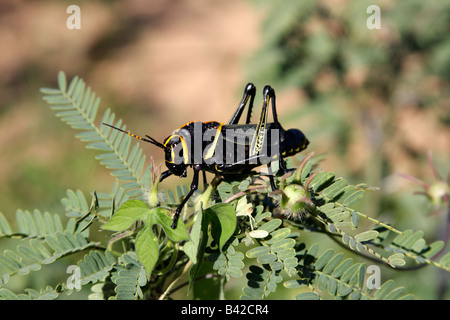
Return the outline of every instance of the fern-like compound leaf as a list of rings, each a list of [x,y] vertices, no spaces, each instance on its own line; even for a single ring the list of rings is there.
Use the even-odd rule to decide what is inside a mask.
[[[139,298],[143,298],[143,294],[140,288],[145,285],[147,281],[145,268],[137,259],[136,255],[131,252],[122,255],[119,259],[120,265],[116,266],[115,270],[111,274],[112,282],[116,285],[115,290],[116,294],[115,299],[120,300],[133,300]]]
[[[58,75],[58,89],[44,88],[40,90],[44,95],[44,99],[56,113],[56,116],[73,128],[82,131],[75,136],[86,143],[86,148],[96,150],[101,152],[96,158],[107,168],[120,184],[121,193],[116,194],[121,197],[115,200],[118,205],[131,197],[142,196],[149,188],[151,182],[149,166],[144,165],[146,159],[138,145],[131,146],[131,137],[109,127],[100,124],[107,123],[125,129],[121,120],[115,120],[115,116],[108,108],[103,115],[101,122],[97,124],[97,114],[101,99],[78,77],[74,77],[68,86],[65,74],[61,71]],[[70,194],[68,200],[72,201],[72,204],[76,204],[74,195]],[[82,200],[77,193],[78,200]]]
[[[83,285],[90,282],[94,283],[98,281],[104,281],[107,276],[109,275],[109,271],[112,269],[116,262],[114,258],[110,252],[106,251],[105,253],[95,250],[85,255],[84,259],[78,262],[78,266],[80,269],[81,280],[80,278],[81,285]]]
[[[38,291],[33,289],[25,289],[26,293],[22,294],[16,294],[9,290],[5,288],[0,288],[0,300],[52,300],[57,298],[59,294],[56,289],[49,286],[45,288]]]

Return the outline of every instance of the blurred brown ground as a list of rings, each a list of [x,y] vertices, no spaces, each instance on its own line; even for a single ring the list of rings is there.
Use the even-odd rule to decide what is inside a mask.
[[[248,82],[246,64],[261,43],[261,22],[267,14],[262,6],[254,6],[250,1],[187,1],[139,0],[117,1],[37,1],[12,0],[0,2],[0,210],[11,215],[17,208],[47,208],[46,202],[56,205],[67,189],[81,188],[86,194],[95,189],[106,192],[110,190],[113,179],[93,158],[94,152],[86,151],[82,143],[73,138],[74,132],[59,121],[42,100],[38,88],[55,86],[58,70],[64,70],[69,79],[78,74],[102,98],[98,118],[108,107],[126,123],[129,129],[140,135],[148,134],[159,140],[187,121],[228,120],[240,99],[244,85]],[[396,134],[385,146],[395,170],[421,176],[429,175],[427,166],[417,166],[416,155],[425,155],[428,149],[436,149],[448,160],[450,128],[436,125],[436,118],[417,108],[405,108],[398,119],[393,119]],[[332,153],[333,141],[316,142],[314,152],[329,152],[328,169],[339,172],[346,166],[349,171],[357,170],[369,162],[366,141],[360,140],[353,143],[348,149],[347,162],[342,162],[340,167],[332,165],[338,161]],[[299,91],[277,91],[278,111],[282,116],[294,103],[301,106],[302,96]],[[67,7],[75,3],[81,7],[81,30],[70,30],[66,27]],[[354,70],[347,79],[350,85],[357,84],[364,75],[365,70]],[[431,92],[442,89],[432,76],[425,86],[417,89]],[[162,155],[152,146],[144,145],[144,152],[160,161]],[[369,96],[367,102],[376,117],[380,103]],[[319,82],[324,86],[331,84],[325,72]],[[420,61],[412,59],[408,62],[413,73]],[[408,153],[397,148],[398,142],[409,146]],[[258,94],[256,102],[259,107],[262,98]],[[258,85],[260,95],[263,83]],[[288,122],[287,127],[298,125]]]
[[[84,154],[84,163],[78,167],[84,180],[98,170],[91,167],[97,162],[87,156],[81,143],[70,137],[74,132],[60,124],[42,100],[39,87],[54,87],[58,71],[63,70],[69,79],[78,74],[102,99],[97,118],[109,107],[133,130],[139,135],[150,134],[160,140],[186,121],[228,119],[239,101],[246,82],[243,65],[258,45],[259,21],[261,16],[250,3],[238,0],[224,1],[131,1],[85,1],[73,3],[69,1],[3,1],[0,5],[0,83],[0,183],[2,211],[15,210],[14,205],[31,209],[45,204],[48,190],[35,191],[46,188],[40,179],[57,182],[64,188],[78,188],[79,179],[73,177],[71,161]],[[81,7],[81,30],[70,30],[66,27],[67,7],[75,3]],[[22,204],[10,200],[19,194],[27,200]],[[110,174],[102,170],[98,175],[106,177]],[[143,150],[149,154],[155,150],[150,147]],[[91,189],[98,188],[95,182]]]

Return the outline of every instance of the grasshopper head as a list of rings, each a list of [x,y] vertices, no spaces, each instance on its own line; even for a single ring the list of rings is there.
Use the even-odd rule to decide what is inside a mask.
[[[179,135],[172,135],[167,138],[164,144],[165,162],[167,167],[173,174],[181,177],[185,177],[186,175],[189,156],[189,151],[187,147],[183,137]]]

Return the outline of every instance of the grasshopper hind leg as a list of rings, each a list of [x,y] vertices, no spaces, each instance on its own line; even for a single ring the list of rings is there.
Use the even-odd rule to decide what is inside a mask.
[[[251,114],[253,106],[253,104],[256,92],[256,87],[252,84],[254,83],[248,83],[245,88],[243,97],[235,113],[232,117],[228,124],[237,124],[239,121],[245,107],[249,99],[250,99],[249,104],[249,106],[247,114],[246,124],[250,123]]]

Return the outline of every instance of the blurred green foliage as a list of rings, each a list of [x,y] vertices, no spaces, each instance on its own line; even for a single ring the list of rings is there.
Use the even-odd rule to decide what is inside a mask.
[[[379,3],[381,29],[367,29],[366,21],[372,14],[365,12],[370,3],[366,1],[333,1],[325,2],[288,0],[272,2],[254,1],[263,6],[267,14],[262,30],[263,44],[250,61],[249,78],[259,81],[270,81],[274,87],[295,88],[303,98],[302,105],[284,118],[291,119],[296,118],[306,126],[308,134],[316,136],[315,145],[323,151],[333,150],[351,164],[350,173],[359,174],[364,172],[363,164],[354,157],[352,147],[356,145],[361,153],[368,152],[363,158],[375,164],[370,171],[377,171],[378,176],[369,177],[368,183],[379,183],[379,177],[392,173],[401,166],[398,161],[402,160],[407,164],[420,158],[424,159],[427,148],[442,147],[436,152],[448,155],[448,145],[436,145],[432,135],[448,134],[449,112],[450,39],[444,36],[448,31],[450,11],[449,2],[435,1],[424,2],[417,0],[403,2],[383,1]],[[422,132],[424,138],[430,138],[426,147],[419,141],[407,140],[397,126],[403,114],[412,110],[417,110],[431,113],[435,126],[433,132]]]
[[[449,171],[450,107],[450,38],[446,36],[450,25],[450,3],[446,1],[307,1],[275,1],[255,0],[254,3],[267,14],[262,27],[262,45],[249,61],[248,76],[258,82],[270,81],[274,88],[294,91],[299,98],[288,113],[281,117],[285,122],[297,124],[310,137],[312,150],[326,154],[328,161],[323,164],[344,175],[352,182],[364,182],[382,189],[367,196],[363,210],[367,214],[395,221],[395,225],[425,230],[428,239],[438,239],[447,225],[446,218],[449,213],[445,211],[439,216],[427,216],[436,209],[423,197],[412,194],[414,185],[398,177],[397,173],[408,173],[429,182],[436,180],[426,159],[428,151],[432,152],[437,172],[443,175]],[[436,298],[438,289],[448,286],[448,278],[420,271],[413,284],[406,276],[404,285],[421,288],[425,298]],[[380,7],[380,29],[369,29],[365,24],[374,13],[367,10],[371,4]]]

